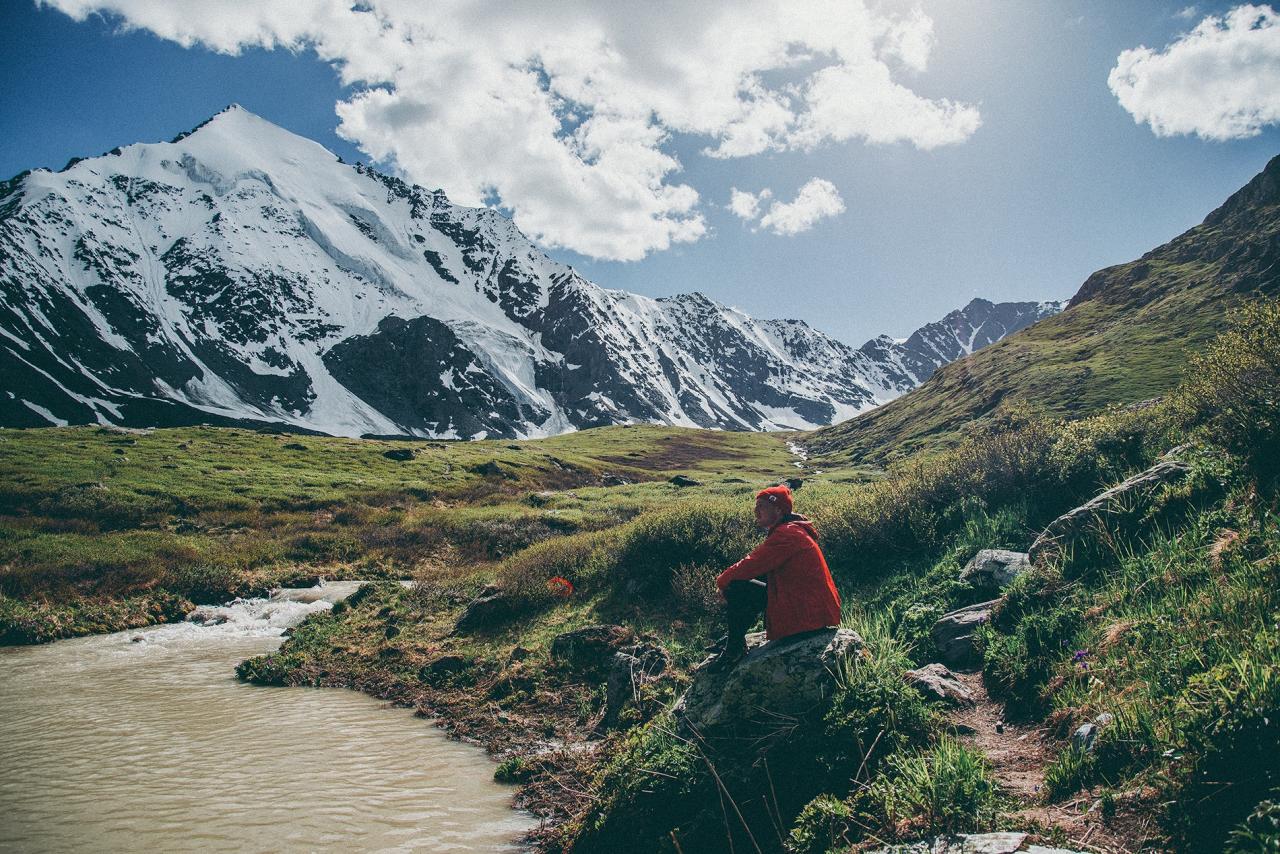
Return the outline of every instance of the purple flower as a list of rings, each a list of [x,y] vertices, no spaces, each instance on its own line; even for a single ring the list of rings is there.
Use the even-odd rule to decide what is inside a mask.
[[[1085,648],[1080,650],[1076,650],[1073,656],[1073,662],[1080,663],[1089,655],[1089,651]]]

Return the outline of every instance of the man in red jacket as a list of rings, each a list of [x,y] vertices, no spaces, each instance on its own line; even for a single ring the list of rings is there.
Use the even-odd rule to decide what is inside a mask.
[[[766,637],[772,641],[839,625],[841,616],[840,598],[817,540],[817,532],[806,518],[793,512],[792,493],[786,486],[773,486],[756,495],[755,514],[757,526],[768,532],[765,540],[748,555],[721,573],[715,581],[727,604],[728,639],[718,666],[729,666],[745,655],[745,635],[763,609],[765,616]]]

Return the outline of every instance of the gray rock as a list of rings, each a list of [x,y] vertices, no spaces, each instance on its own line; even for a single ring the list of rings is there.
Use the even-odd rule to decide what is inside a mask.
[[[1073,734],[1071,738],[1071,747],[1075,750],[1088,753],[1093,751],[1099,731],[1099,727],[1093,723],[1085,723],[1078,728]]]
[[[1104,728],[1109,725],[1114,721],[1114,715],[1108,712],[1103,712],[1096,716],[1093,722],[1099,729]]]
[[[955,676],[947,667],[939,663],[932,663],[921,668],[907,671],[904,675],[904,680],[928,699],[940,701],[957,706],[972,706],[975,701],[971,693]]]
[[[1151,497],[1159,487],[1181,481],[1191,472],[1190,465],[1169,455],[1181,449],[1175,449],[1163,457],[1161,462],[1101,493],[1086,503],[1067,512],[1050,523],[1031,545],[1029,555],[1033,563],[1042,564],[1063,554],[1074,540],[1107,518],[1128,512]]]
[[[612,727],[617,723],[620,714],[627,705],[635,699],[638,689],[643,685],[654,680],[670,667],[671,661],[669,653],[659,645],[643,642],[613,653],[606,688],[605,726]]]
[[[1008,585],[1019,575],[1031,568],[1029,554],[1001,549],[983,549],[976,554],[962,570],[959,581],[983,588],[999,589]]]
[[[491,627],[508,619],[516,612],[515,602],[496,586],[491,585],[482,590],[480,595],[469,603],[455,624],[454,632],[466,632]]]
[[[550,649],[550,654],[553,661],[579,671],[601,671],[611,666],[613,654],[636,642],[635,632],[627,627],[615,625],[593,625],[560,634],[553,639]]]
[[[625,477],[615,474],[607,473],[602,475],[601,480],[602,485],[608,487],[631,485],[632,481]]]
[[[935,624],[931,633],[934,642],[944,662],[953,666],[969,666],[976,663],[975,633],[977,628],[990,619],[992,609],[1000,600],[996,599],[980,603],[956,610],[942,616]]]
[[[384,451],[381,456],[396,461],[409,461],[415,458],[414,450],[406,448],[396,448]]]
[[[772,726],[819,711],[833,695],[840,661],[858,653],[864,645],[862,639],[852,630],[834,628],[765,644],[763,632],[748,635],[748,655],[731,668],[720,671],[708,668],[711,657],[695,670],[693,684],[675,706],[675,715],[682,725],[705,735],[740,727]]]
[[[702,485],[701,481],[699,481],[682,474],[678,474],[669,479],[670,483],[678,487],[693,487]]]

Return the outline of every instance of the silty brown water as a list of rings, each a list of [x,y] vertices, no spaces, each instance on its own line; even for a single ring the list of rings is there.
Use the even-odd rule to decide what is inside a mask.
[[[232,671],[239,660],[277,648],[282,630],[351,590],[335,586],[204,610],[212,625],[185,623],[24,648],[0,649],[0,851],[163,851],[185,849],[252,851],[515,851],[515,840],[533,823],[530,816],[510,809],[511,790],[492,782],[493,764],[479,748],[454,742],[404,709],[393,709],[365,695],[337,689],[267,688],[237,682]]]

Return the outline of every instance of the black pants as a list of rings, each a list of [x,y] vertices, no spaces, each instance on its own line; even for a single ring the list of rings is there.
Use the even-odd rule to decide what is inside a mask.
[[[762,579],[742,581],[732,581],[725,587],[724,594],[726,599],[727,641],[726,649],[731,651],[745,649],[745,636],[765,610],[767,603],[767,587]]]

